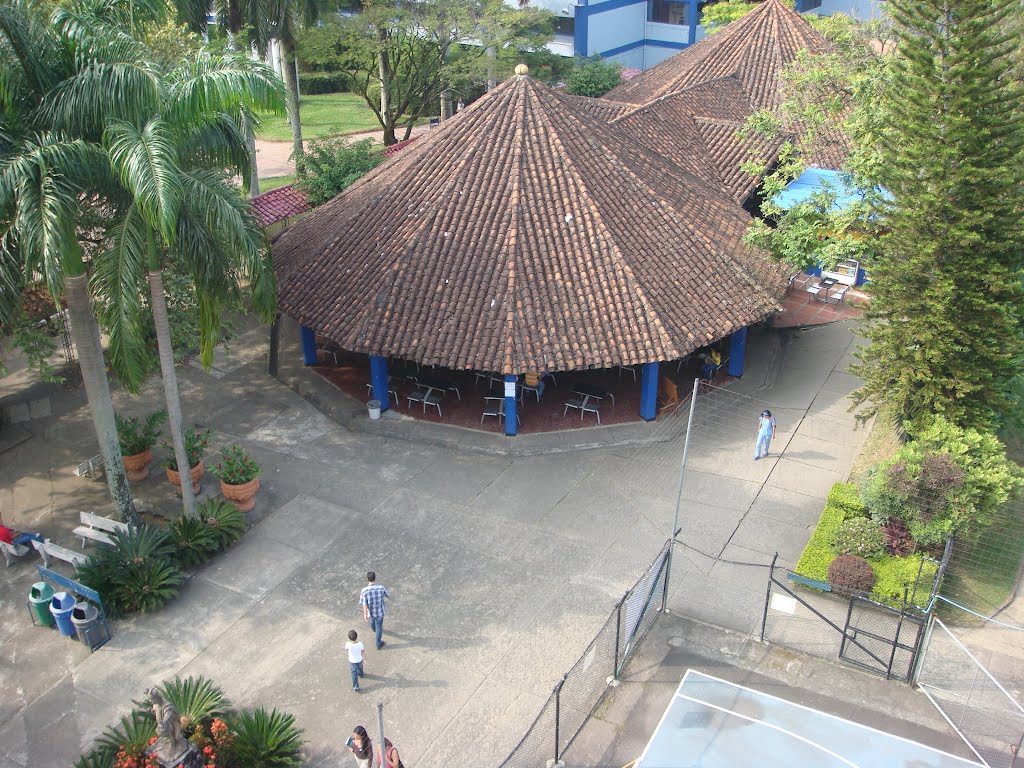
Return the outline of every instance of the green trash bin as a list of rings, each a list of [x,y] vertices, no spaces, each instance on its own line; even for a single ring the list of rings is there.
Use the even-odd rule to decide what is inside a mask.
[[[34,624],[39,624],[45,626],[54,626],[54,618],[49,609],[49,605],[54,592],[53,588],[44,582],[37,582],[31,586],[29,601],[29,610]]]

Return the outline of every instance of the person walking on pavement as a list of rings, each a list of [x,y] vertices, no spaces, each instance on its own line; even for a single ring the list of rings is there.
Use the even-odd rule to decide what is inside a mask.
[[[370,570],[367,574],[367,585],[361,590],[359,602],[363,609],[364,620],[369,623],[376,636],[376,647],[379,651],[385,644],[382,639],[383,625],[385,610],[385,599],[390,597],[386,588],[376,583],[376,573]]]
[[[384,739],[384,760],[383,764],[384,768],[405,768],[397,749],[386,736]]]
[[[358,768],[372,768],[373,757],[374,755],[372,742],[366,730],[363,726],[360,725],[355,727],[352,735],[347,741],[346,745],[353,754],[357,764]]]
[[[769,449],[771,441],[775,436],[776,428],[776,421],[769,410],[765,409],[762,413],[759,420],[755,448],[754,460],[768,456]]]
[[[364,644],[358,640],[358,633],[353,629],[348,632],[348,641],[345,646],[349,660],[353,691],[357,692],[360,690],[359,681],[364,675],[364,661],[365,657]]]

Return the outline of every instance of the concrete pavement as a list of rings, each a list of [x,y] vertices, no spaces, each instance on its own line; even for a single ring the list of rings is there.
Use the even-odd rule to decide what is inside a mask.
[[[36,575],[33,562],[20,563],[0,574],[0,691],[0,768],[66,766],[150,684],[174,675],[208,674],[236,703],[275,706],[293,713],[307,733],[310,766],[340,764],[342,735],[373,719],[375,701],[384,700],[387,726],[408,765],[437,766],[471,755],[481,765],[496,765],[522,735],[559,677],[576,661],[625,589],[635,581],[665,540],[672,523],[681,444],[673,421],[658,421],[644,439],[610,448],[543,449],[536,455],[506,455],[475,449],[476,433],[465,432],[465,446],[429,444],[344,427],[265,374],[266,330],[256,327],[219,352],[213,374],[185,366],[180,373],[188,418],[216,429],[216,444],[241,443],[265,468],[252,529],[238,545],[194,573],[174,602],[156,614],[114,623],[114,640],[94,655],[30,623],[23,602]],[[748,627],[760,619],[765,561],[777,550],[790,563],[804,545],[832,480],[843,477],[860,439],[845,408],[855,382],[844,372],[854,340],[850,326],[834,325],[754,346],[746,378],[700,401],[683,496],[682,539],[692,552],[680,562],[672,606],[725,627]],[[81,400],[70,395],[33,426],[33,437],[0,455],[0,501],[8,524],[39,529],[68,546],[79,508],[108,512],[104,487],[69,475],[77,457],[92,453],[91,422]],[[387,648],[367,653],[368,682],[360,695],[350,691],[342,650],[348,628],[364,631],[355,600],[370,567],[394,595],[385,628]],[[771,460],[752,462],[754,423],[763,406],[777,412],[780,431]],[[145,506],[174,515],[176,501],[156,473],[134,489]],[[137,399],[115,396],[124,411],[145,412],[160,405],[157,380]],[[285,344],[292,366],[295,345]]]

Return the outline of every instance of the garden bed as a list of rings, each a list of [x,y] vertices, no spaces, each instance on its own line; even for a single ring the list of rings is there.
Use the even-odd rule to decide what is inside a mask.
[[[836,483],[830,493],[820,519],[796,566],[795,572],[799,575],[816,581],[829,582],[829,566],[844,552],[835,544],[844,522],[855,519],[866,519],[867,512],[856,486],[846,483]],[[871,566],[876,578],[871,593],[874,598],[889,604],[901,605],[906,591],[907,603],[921,607],[927,606],[938,566],[935,560],[920,552],[898,557],[892,554],[865,552],[865,559]]]

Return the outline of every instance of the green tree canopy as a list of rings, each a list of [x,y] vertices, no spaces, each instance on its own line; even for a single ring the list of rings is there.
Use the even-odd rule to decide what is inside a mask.
[[[572,94],[596,98],[602,96],[621,83],[622,66],[619,62],[603,61],[599,55],[587,58],[581,57],[577,58],[573,69],[566,79],[566,91]]]
[[[719,2],[711,2],[704,4],[701,12],[700,23],[704,28],[706,34],[710,35],[719,31],[728,24],[741,18],[755,8],[756,4],[747,0],[723,0]]]

